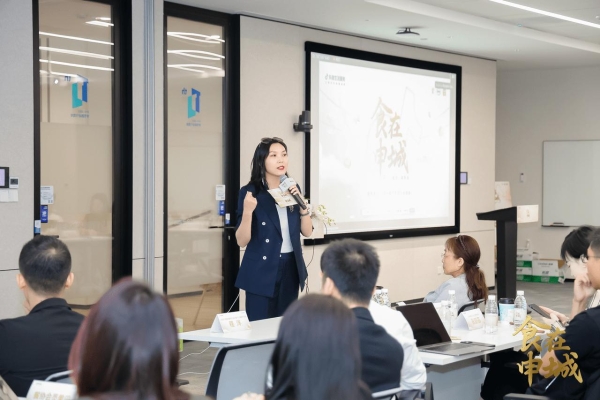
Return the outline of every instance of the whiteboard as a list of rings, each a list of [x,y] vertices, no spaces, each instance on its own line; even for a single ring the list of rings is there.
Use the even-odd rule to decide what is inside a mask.
[[[543,146],[543,179],[542,226],[563,226],[600,225],[600,140],[595,140],[583,141],[544,141]]]

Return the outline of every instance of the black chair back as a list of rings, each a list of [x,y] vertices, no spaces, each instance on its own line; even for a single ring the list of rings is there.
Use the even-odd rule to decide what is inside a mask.
[[[267,370],[274,347],[275,340],[254,342],[222,347],[215,357],[208,380],[206,391],[206,395],[218,400],[230,400],[239,396],[246,392],[264,393]]]

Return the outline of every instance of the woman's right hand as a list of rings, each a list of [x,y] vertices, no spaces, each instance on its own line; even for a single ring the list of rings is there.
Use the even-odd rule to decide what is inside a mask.
[[[245,197],[243,206],[244,212],[252,213],[255,209],[257,205],[257,199],[253,196],[251,192],[247,192]]]
[[[576,277],[574,284],[574,295],[573,300],[580,303],[588,300],[590,296],[594,294],[595,290],[592,285],[586,269],[586,271],[579,273]]]

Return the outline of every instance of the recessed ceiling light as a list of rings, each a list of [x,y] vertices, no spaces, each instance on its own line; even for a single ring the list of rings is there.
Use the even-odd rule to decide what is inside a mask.
[[[193,58],[196,58],[212,60],[221,60],[225,58],[225,56],[214,53],[204,51],[196,50],[168,50],[167,53],[172,54],[176,54]]]
[[[490,0],[490,1],[501,4],[524,10],[555,18],[564,20],[600,29],[600,24],[597,24],[582,20],[574,18],[551,12],[542,10],[527,6],[503,0]]]
[[[113,45],[113,43],[109,42],[91,39],[80,37],[57,34],[45,32],[40,31],[39,34],[41,35],[55,37],[63,38],[73,40],[102,44],[111,45]]]
[[[217,67],[201,64],[167,64],[167,67],[179,69],[194,72],[206,73],[206,71],[201,70],[202,69],[210,69],[219,71],[222,69]],[[196,68],[201,68],[199,71],[199,69]]]
[[[44,59],[40,59],[38,60],[42,63],[57,64],[57,65],[70,66],[88,69],[107,71],[114,71],[114,69],[105,67],[100,67],[96,66],[86,65],[71,63],[55,61],[52,61]]]
[[[109,22],[96,20],[91,20],[93,21],[86,21],[86,24],[99,26],[106,27],[111,27],[115,25]]]
[[[39,50],[45,51],[61,53],[78,56],[94,58],[105,59],[114,59],[114,57],[112,56],[95,53],[85,52],[66,49],[41,46],[40,45]]]
[[[220,39],[220,35],[205,35],[196,33],[184,32],[167,32],[167,36],[169,36],[187,40],[206,43],[224,43],[224,40]]]

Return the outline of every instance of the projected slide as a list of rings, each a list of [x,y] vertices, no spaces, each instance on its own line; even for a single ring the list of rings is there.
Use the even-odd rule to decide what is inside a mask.
[[[311,137],[311,158],[310,162],[311,196],[313,203],[324,204],[338,225],[328,229],[330,234],[455,226],[456,150],[456,95],[457,77],[455,73],[414,68],[311,52],[311,110],[314,127]]]

